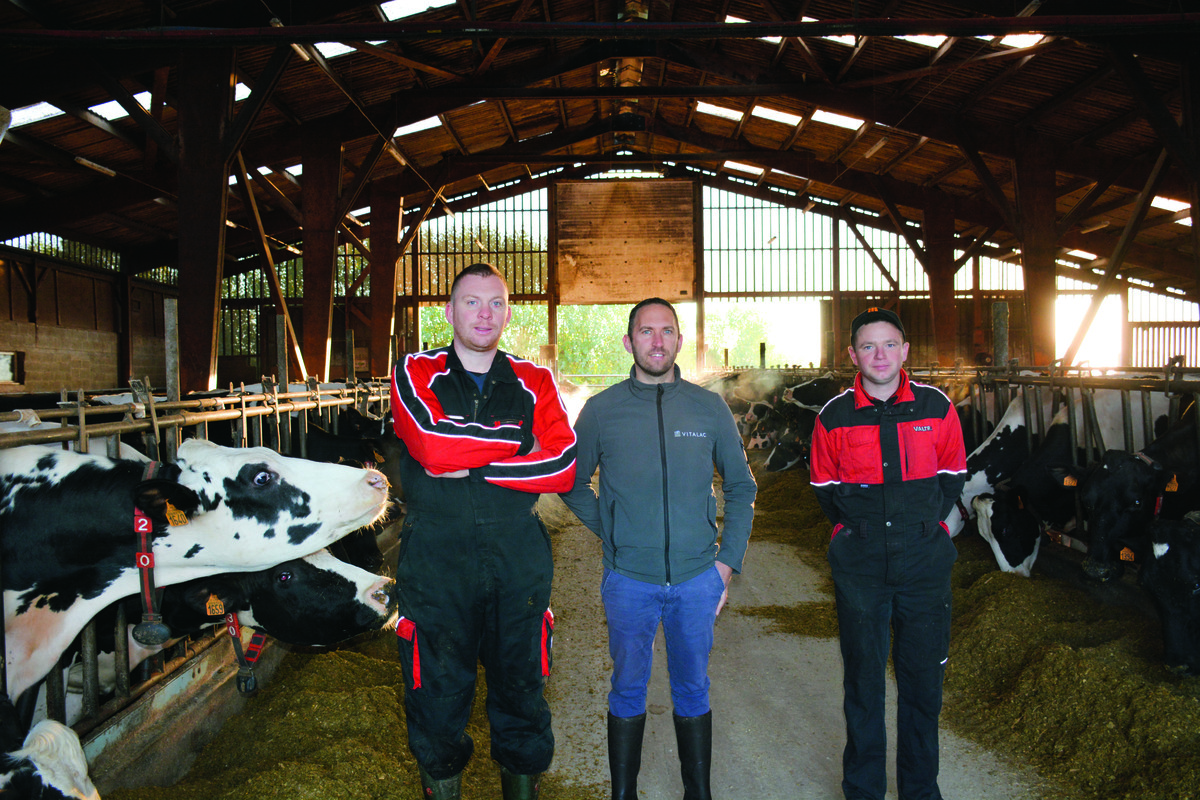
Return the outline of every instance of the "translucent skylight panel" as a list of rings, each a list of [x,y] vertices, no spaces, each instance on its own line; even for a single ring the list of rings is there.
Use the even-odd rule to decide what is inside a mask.
[[[856,130],[862,125],[864,121],[859,119],[818,109],[813,116],[813,121],[821,122],[850,130]]]
[[[771,120],[793,127],[799,125],[802,120],[802,117],[775,109],[767,106],[757,105],[751,111],[752,115]]]
[[[417,132],[424,130],[440,127],[441,123],[440,119],[436,115],[428,118],[397,128],[393,135],[394,138]]]
[[[1024,34],[1011,34],[1004,37],[998,42],[1002,46],[1017,48],[1023,48],[1030,47],[1039,43],[1045,37],[1041,34],[1033,33],[1028,33]],[[986,36],[976,36],[975,38],[990,41],[996,37]]]
[[[380,8],[386,18],[390,21],[418,14],[428,10],[454,4],[454,0],[391,0],[380,4]]]
[[[777,44],[782,41],[782,37],[774,36],[770,36],[768,37],[759,37],[759,40]],[[729,15],[727,15],[724,22],[731,23],[745,23],[749,21],[747,20]]]
[[[1186,209],[1190,207],[1188,203],[1175,200],[1161,196],[1157,196],[1150,202],[1153,207],[1172,212],[1177,212]]]
[[[931,48],[938,48],[944,43],[947,37],[943,35],[904,35],[895,37],[895,38],[922,45]]]
[[[825,36],[821,38],[850,46],[854,46],[856,43],[856,37],[852,34],[845,34],[847,35],[829,36]],[[816,22],[821,21],[811,17],[804,16],[801,21],[806,22]]]
[[[89,110],[101,117],[111,122],[129,116],[124,108],[117,100],[112,100],[104,103],[89,107]],[[151,97],[150,92],[140,92],[133,97],[144,110],[148,107]]]
[[[45,102],[40,102],[35,104],[12,110],[10,128],[15,128],[58,116],[64,113],[56,107]]]
[[[315,44],[315,47],[326,60],[329,60],[355,51],[354,48],[339,42],[322,42]]]
[[[698,102],[696,108],[697,112],[724,118],[735,121],[741,121],[743,117],[743,112],[704,102]]]
[[[763,169],[759,167],[738,162],[730,161],[724,162],[724,167],[728,169],[755,175],[760,175],[763,173]]]
[[[243,100],[250,96],[251,90],[241,82],[238,82],[235,86],[235,97],[234,95],[235,102]]]
[[[1083,250],[1076,249],[1074,250],[1068,251],[1068,255],[1093,261],[1098,257],[1094,254]]]

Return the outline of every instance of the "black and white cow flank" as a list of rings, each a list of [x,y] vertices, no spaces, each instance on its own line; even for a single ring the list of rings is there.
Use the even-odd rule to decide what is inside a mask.
[[[1154,519],[1181,519],[1187,513],[1200,507],[1200,460],[1198,460],[1194,414],[1190,413],[1136,454],[1110,449],[1099,465],[1080,484],[1081,495],[1089,520],[1089,545],[1083,568],[1087,577],[1104,582],[1120,576],[1123,571],[1119,553],[1128,547],[1136,561],[1144,561],[1148,549],[1147,530]]]
[[[290,559],[309,555],[382,516],[388,503],[387,482],[380,472],[286,458],[264,448],[232,449],[193,439],[181,444],[176,463],[162,466],[159,476],[145,481],[146,464],[32,446],[0,450],[0,556],[2,560],[10,694],[15,697],[45,675],[88,620],[118,598],[138,593],[140,584],[136,564],[135,501],[156,524],[153,551],[155,583],[165,586],[221,572],[263,570]]]
[[[7,696],[0,696],[0,797],[16,800],[100,800],[100,796],[88,775],[88,765],[79,739],[74,730],[57,722],[45,720],[32,727],[26,736],[15,709]]]
[[[957,536],[966,524],[975,514],[972,502],[979,495],[992,492],[995,486],[1003,480],[1011,477],[1030,454],[1026,438],[1026,426],[1022,390],[1018,391],[992,432],[967,458],[967,477],[959,502],[944,521],[950,536]],[[1044,393],[1042,404],[1044,416],[1049,417],[1051,413],[1051,400],[1048,393]]]
[[[1084,410],[1082,399],[1077,394],[1073,402],[1079,440],[1073,460],[1070,439],[1070,408],[1061,407],[1048,427],[1043,441],[1009,479],[991,493],[978,495],[973,501],[980,535],[989,542],[1001,570],[1029,577],[1039,552],[1043,527],[1066,531],[1076,516],[1076,486],[1080,476],[1072,463],[1086,463],[1086,442],[1082,441]],[[1120,391],[1100,389],[1093,393],[1093,406],[1102,440],[1107,444],[1124,442],[1122,399]],[[1165,424],[1168,402],[1163,394],[1153,393],[1149,409],[1161,427]],[[1129,400],[1132,420],[1142,419],[1142,396],[1134,393]],[[1133,425],[1134,447],[1141,447],[1144,443],[1141,424]]]
[[[1164,663],[1168,670],[1183,675],[1200,675],[1200,525],[1196,512],[1191,512],[1182,520],[1157,520],[1149,529],[1149,552],[1142,564],[1139,581],[1151,597],[1161,620],[1164,650]]]

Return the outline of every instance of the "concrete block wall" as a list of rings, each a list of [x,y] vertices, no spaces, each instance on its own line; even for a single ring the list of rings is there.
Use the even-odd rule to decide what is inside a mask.
[[[58,327],[0,320],[0,349],[24,352],[25,383],[21,385],[0,384],[0,392],[40,392],[81,389],[90,390],[107,389],[127,386],[129,376],[117,376],[117,359],[118,337],[116,333]],[[165,384],[165,361],[163,339],[150,337],[134,337],[133,370],[136,377],[149,375],[154,386],[159,388]]]

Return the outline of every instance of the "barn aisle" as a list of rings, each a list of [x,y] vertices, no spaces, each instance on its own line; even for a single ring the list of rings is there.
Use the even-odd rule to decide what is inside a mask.
[[[791,546],[752,540],[744,574],[734,579],[729,606],[719,618],[712,664],[714,723],[713,796],[798,800],[840,798],[840,759],[844,738],[841,705],[841,663],[837,641],[770,632],[771,621],[746,612],[756,608],[826,601],[821,576],[801,561]],[[554,673],[548,693],[554,714],[557,749],[552,773],[566,784],[603,784],[607,782],[604,715],[609,671],[606,634],[599,594],[601,567],[599,541],[553,498],[542,500],[543,515],[555,526],[556,567],[554,601],[556,620]],[[967,741],[943,730],[941,788],[947,798],[1022,800],[1040,797],[1038,776],[1032,770],[1015,768]],[[665,800],[681,796],[664,649],[660,632],[649,698],[649,712],[639,788],[643,800]],[[894,731],[895,698],[893,682],[889,691],[890,731]],[[894,775],[888,797],[895,798]]]

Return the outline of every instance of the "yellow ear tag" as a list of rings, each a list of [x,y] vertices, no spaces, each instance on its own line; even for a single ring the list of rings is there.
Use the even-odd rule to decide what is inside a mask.
[[[382,454],[375,450],[373,450],[373,455],[375,459],[376,464],[381,464],[386,462],[386,460]]]
[[[1023,500],[1022,500],[1019,495],[1017,499],[1018,501],[1018,508],[1022,510],[1024,509],[1024,507]]]
[[[166,503],[166,515],[169,525],[176,527],[184,526],[190,523],[185,513],[176,508],[168,501]]]
[[[1168,484],[1166,485],[1164,490],[1167,492],[1174,492],[1178,491],[1178,483],[1176,475],[1172,475],[1172,477]]]
[[[216,594],[210,594],[206,604],[206,611],[209,616],[223,616],[225,613],[225,608],[221,599]]]
[[[1073,475],[1068,475],[1063,478],[1063,486],[1073,487],[1078,485],[1078,481]]]
[[[1125,561],[1132,562],[1135,560],[1133,551],[1128,548],[1123,548],[1120,552],[1119,556],[1121,561]]]

